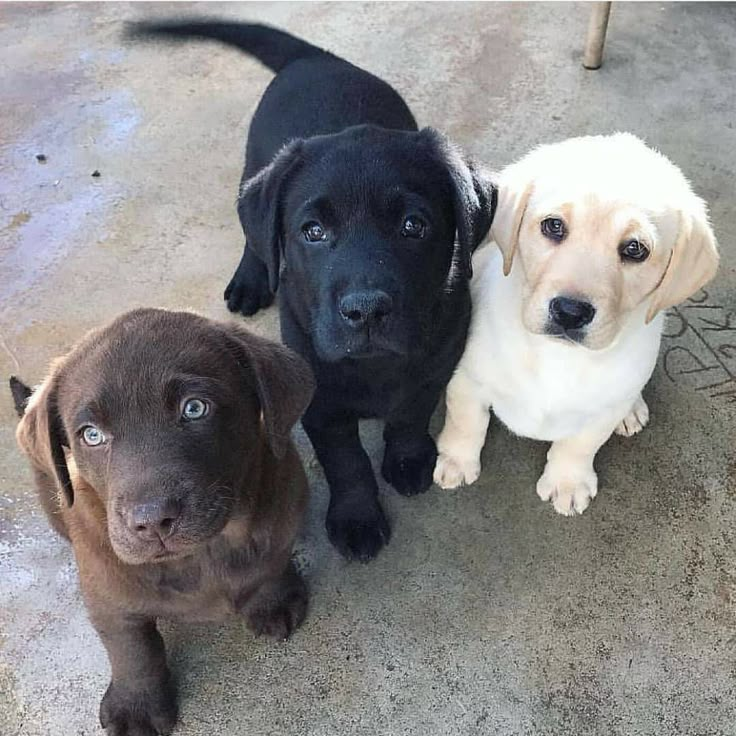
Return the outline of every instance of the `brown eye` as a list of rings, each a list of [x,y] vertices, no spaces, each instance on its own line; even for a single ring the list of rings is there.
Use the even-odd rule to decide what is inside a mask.
[[[408,216],[402,225],[401,234],[404,237],[415,239],[420,239],[424,237],[426,228],[425,222],[420,218],[416,216]]]
[[[567,233],[564,222],[558,218],[551,217],[549,218],[545,218],[541,223],[541,233],[548,238],[557,242],[561,242],[566,237]]]
[[[302,231],[306,240],[309,242],[318,242],[326,240],[326,233],[323,227],[317,222],[308,222],[302,227]]]
[[[635,239],[631,239],[620,246],[619,251],[621,258],[625,260],[629,260],[639,262],[646,260],[650,253],[649,249],[639,241]]]

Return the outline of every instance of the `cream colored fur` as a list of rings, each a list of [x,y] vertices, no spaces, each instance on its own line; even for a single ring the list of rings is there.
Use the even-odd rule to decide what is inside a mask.
[[[678,168],[631,134],[575,138],[538,148],[502,172],[499,178],[499,204],[491,234],[495,242],[477,253],[474,261],[473,316],[465,352],[448,387],[446,423],[439,437],[435,481],[445,489],[476,481],[491,409],[516,434],[552,443],[536,493],[565,516],[584,511],[597,493],[597,477],[592,464],[597,452],[614,431],[629,436],[643,429],[650,415],[641,393],[656,364],[664,318],[663,310],[688,298],[713,277],[719,260],[704,201],[697,197]],[[549,301],[560,295],[587,301],[597,310],[580,343],[547,334]],[[619,246],[635,238],[647,247],[651,255],[643,262],[622,261]],[[562,242],[553,242],[542,233],[541,221],[552,216],[564,221],[568,235]]]

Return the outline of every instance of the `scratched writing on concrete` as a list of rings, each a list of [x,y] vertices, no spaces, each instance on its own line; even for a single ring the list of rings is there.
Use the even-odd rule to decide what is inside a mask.
[[[736,404],[736,313],[711,301],[708,293],[704,289],[683,304],[668,311],[663,338],[661,365],[668,378],[674,382],[684,384],[713,398]]]

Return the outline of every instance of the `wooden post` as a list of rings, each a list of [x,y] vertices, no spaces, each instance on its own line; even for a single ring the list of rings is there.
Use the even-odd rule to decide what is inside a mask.
[[[583,66],[587,69],[595,70],[601,67],[604,46],[608,22],[612,3],[610,2],[592,2],[592,7],[584,53]]]

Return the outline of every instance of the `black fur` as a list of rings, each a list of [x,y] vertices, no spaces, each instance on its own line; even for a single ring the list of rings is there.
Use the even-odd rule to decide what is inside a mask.
[[[429,420],[463,350],[470,316],[469,276],[471,254],[490,229],[497,195],[490,181],[477,172],[433,129],[418,130],[413,116],[397,92],[380,79],[335,56],[277,30],[261,26],[187,21],[137,25],[135,35],[210,38],[241,48],[278,72],[263,95],[250,127],[237,211],[248,243],[239,266],[224,295],[230,309],[248,315],[271,303],[279,286],[282,338],[309,361],[317,376],[318,389],[303,422],[325,472],[332,493],[326,526],[331,541],[346,557],[368,560],[389,540],[390,527],[378,501],[376,480],[358,435],[358,420],[363,417],[385,417],[383,477],[403,494],[421,493],[429,487],[436,458],[436,445],[428,433]],[[304,226],[316,222],[322,226],[326,239],[308,243]],[[420,223],[422,238],[409,237],[405,224],[407,216]]]

